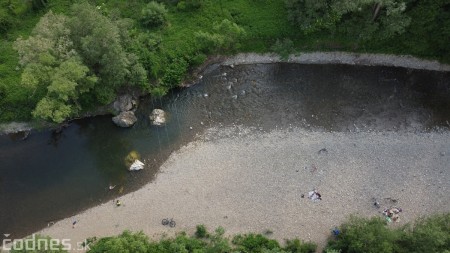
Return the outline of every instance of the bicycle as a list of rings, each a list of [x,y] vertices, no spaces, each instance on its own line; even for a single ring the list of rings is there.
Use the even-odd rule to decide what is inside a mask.
[[[169,227],[173,227],[172,228],[176,226],[176,222],[172,219],[174,218],[168,219],[170,218],[164,218],[162,221],[162,225],[166,226],[167,224]]]

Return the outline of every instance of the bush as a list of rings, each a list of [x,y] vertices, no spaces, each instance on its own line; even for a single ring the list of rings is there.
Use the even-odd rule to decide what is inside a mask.
[[[149,3],[142,9],[141,14],[141,21],[144,26],[150,28],[157,27],[163,25],[167,22],[167,14],[168,12],[164,5],[164,4],[153,1]]]
[[[281,41],[278,39],[277,39],[275,44],[271,47],[271,50],[278,54],[282,60],[288,60],[290,54],[294,52],[295,51],[294,46],[294,44],[290,39],[286,38],[285,39]]]
[[[13,17],[10,16],[4,9],[0,9],[0,34],[4,34],[6,33],[13,27],[14,21]]]
[[[341,233],[337,236],[336,240],[330,240],[328,244],[328,249],[341,250],[344,252],[364,252],[368,253],[393,252],[396,247],[395,244],[399,234],[395,231],[387,228],[386,221],[377,216],[369,219],[352,216],[348,222],[344,223],[341,227]]]
[[[116,237],[109,237],[103,238],[92,244],[94,245],[89,248],[91,248],[88,252],[92,253],[111,252],[120,252],[127,253],[125,252],[134,253],[140,253],[140,252],[144,253],[148,252],[150,245],[148,238],[143,232],[133,233],[129,231],[124,231],[122,234]]]
[[[213,29],[214,33],[205,32],[201,31],[195,33],[195,37],[198,45],[201,50],[206,53],[210,53],[216,50],[232,51],[240,47],[239,40],[243,38],[246,34],[244,29],[235,23],[228,20],[229,19],[225,19],[218,23],[214,24]]]
[[[279,243],[275,240],[271,240],[260,234],[250,234],[246,235],[238,235],[233,238],[233,244],[237,245],[236,249],[240,252],[261,252],[264,250],[273,250],[280,249],[280,247]]]
[[[195,236],[198,238],[206,238],[208,235],[207,231],[204,225],[197,225],[196,228]]]
[[[450,249],[450,213],[446,214],[436,215],[425,219],[425,218],[420,219],[413,224],[415,225],[408,225],[404,230],[404,232],[398,242],[402,249],[401,252],[443,252]]]
[[[341,232],[335,239],[329,240],[327,248],[325,252],[329,253],[334,252],[391,252],[406,253],[447,252],[450,247],[450,213],[418,219],[413,225],[409,224],[399,229],[391,229],[386,226],[386,222],[380,218],[376,217],[369,219],[365,218],[351,217],[349,221],[345,223],[341,227]]]
[[[203,5],[204,1],[202,0],[181,0],[183,1],[179,1],[177,5],[177,9],[181,11],[191,11],[199,9]]]
[[[186,73],[189,66],[188,62],[181,58],[174,60],[173,62],[168,65],[164,75],[161,81],[161,84],[169,88],[173,87],[179,84],[180,84],[183,79],[183,78]]]
[[[303,242],[298,239],[293,239],[295,240],[287,240],[285,250],[289,252],[296,253],[312,253],[316,252],[317,245],[313,243],[309,242]]]

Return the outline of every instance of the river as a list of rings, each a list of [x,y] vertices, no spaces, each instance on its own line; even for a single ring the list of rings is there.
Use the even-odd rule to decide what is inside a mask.
[[[238,65],[233,68],[214,64],[206,69],[202,80],[190,88],[173,90],[163,98],[142,98],[137,113],[138,122],[131,128],[123,129],[115,126],[108,115],[74,121],[60,133],[33,130],[27,139],[22,140],[23,134],[0,135],[0,234],[9,234],[14,238],[19,238],[49,225],[58,220],[75,214],[87,208],[113,199],[125,193],[133,191],[149,182],[156,176],[159,167],[173,151],[196,138],[206,128],[216,126],[244,125],[258,131],[299,127],[323,132],[336,131],[342,132],[377,131],[418,132],[449,131],[450,121],[450,72],[441,72],[388,67],[377,67],[338,65],[311,65],[279,63],[271,64]],[[132,150],[139,152],[146,165],[143,171],[129,173],[124,164],[124,157]],[[163,127],[151,126],[148,117],[153,108],[161,108],[169,112],[169,123]],[[110,185],[116,186],[113,190],[109,190]]]

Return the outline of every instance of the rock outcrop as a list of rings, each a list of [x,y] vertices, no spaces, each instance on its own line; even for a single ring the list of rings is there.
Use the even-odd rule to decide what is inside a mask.
[[[137,101],[130,95],[128,94],[124,94],[126,95],[119,96],[113,103],[113,109],[118,113],[134,110],[137,106]]]
[[[117,126],[122,127],[130,127],[136,123],[137,119],[133,112],[131,111],[125,111],[127,112],[122,112],[118,115],[112,118],[112,120]]]
[[[167,119],[165,111],[164,111],[161,109],[154,109],[149,117],[153,125],[155,125],[160,126],[165,124]]]

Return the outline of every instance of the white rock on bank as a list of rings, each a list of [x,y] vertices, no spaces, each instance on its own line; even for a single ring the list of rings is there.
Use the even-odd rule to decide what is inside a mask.
[[[162,125],[166,123],[166,112],[161,109],[154,109],[149,117],[153,125],[161,126]]]
[[[145,164],[142,162],[138,160],[135,160],[133,164],[130,166],[129,171],[136,171],[141,170],[143,169]]]

